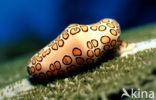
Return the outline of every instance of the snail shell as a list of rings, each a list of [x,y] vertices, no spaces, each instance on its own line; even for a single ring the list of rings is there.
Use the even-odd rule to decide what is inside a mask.
[[[33,77],[46,78],[53,76],[55,76],[67,74],[73,71],[86,64],[90,64],[94,63],[102,56],[106,54],[105,52],[119,46],[121,41],[120,40],[120,27],[118,23],[115,20],[111,19],[104,19],[94,24],[88,25],[70,24],[58,37],[38,52],[32,57],[28,63],[27,69],[29,74],[33,76]],[[83,66],[82,69],[83,71]]]

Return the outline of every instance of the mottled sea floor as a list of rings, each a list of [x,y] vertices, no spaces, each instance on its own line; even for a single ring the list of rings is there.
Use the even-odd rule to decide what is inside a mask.
[[[33,99],[41,100],[45,99],[60,100],[60,99],[67,100],[82,100],[86,99],[91,100],[109,100],[120,99],[123,92],[122,89],[125,88],[129,92],[132,88],[135,90],[142,89],[140,90],[155,91],[155,100],[156,98],[156,49],[151,49],[139,52],[133,55],[129,55],[128,57],[117,57],[113,59],[96,66],[95,68],[71,77],[67,77],[63,79],[57,79],[45,85],[40,84],[35,86],[31,89],[27,91],[21,92],[16,95],[12,97],[9,97],[9,91],[8,96],[3,99],[11,99],[16,100],[20,99],[21,100],[35,100]],[[33,55],[33,53],[30,53],[17,57],[0,63],[0,90],[4,89],[7,85],[10,89],[14,90],[13,85],[21,80],[28,78],[28,75],[25,67],[29,58]],[[121,39],[131,42],[137,42],[144,41],[156,38],[156,24],[148,25],[127,30],[123,31],[121,35]],[[121,99],[125,99],[128,100],[133,98],[125,97]],[[6,91],[5,94],[1,92],[1,96],[6,95]]]

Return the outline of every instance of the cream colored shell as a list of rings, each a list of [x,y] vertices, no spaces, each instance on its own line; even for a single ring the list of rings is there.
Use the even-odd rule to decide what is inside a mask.
[[[118,23],[115,20],[111,19],[103,19],[95,24],[87,25],[72,24],[67,27],[58,37],[42,49],[32,57],[28,63],[27,69],[28,69],[29,74],[33,76],[33,77],[46,78],[53,76],[56,76],[70,73],[71,72],[86,64],[91,64],[96,62],[101,56],[105,55],[105,52],[111,49],[119,47],[120,43],[121,42],[119,38],[120,34],[120,27]]]

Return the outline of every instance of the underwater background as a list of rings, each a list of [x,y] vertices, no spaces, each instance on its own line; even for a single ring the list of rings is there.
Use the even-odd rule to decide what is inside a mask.
[[[0,62],[6,60],[11,59],[17,56],[37,50],[45,45],[55,38],[59,34],[71,23],[88,24],[94,23],[104,18],[112,18],[116,20],[120,23],[122,31],[129,28],[156,22],[156,13],[155,15],[156,7],[156,0],[95,0],[39,0],[0,0],[0,56]]]
[[[26,67],[28,61],[32,55],[42,48],[51,41],[65,29],[68,25],[73,23],[84,24],[90,24],[95,23],[104,18],[110,18],[114,19],[120,23],[121,29],[121,40],[137,43],[136,42],[148,41],[152,39],[156,39],[156,0],[0,0],[0,100],[3,98],[6,100],[37,100],[61,100],[59,99],[68,100],[115,100],[113,99],[122,100],[135,100],[132,98],[125,97],[121,98],[123,91],[124,87],[130,95],[131,93],[131,89],[137,90],[154,91],[156,94],[156,48],[140,51],[135,54],[124,57],[116,57],[113,59],[106,62],[102,62],[99,64],[94,66],[95,68],[86,71],[74,76],[68,77],[61,79],[56,79],[46,84],[34,84],[30,82],[28,73]],[[34,87],[28,90],[26,89],[30,86]],[[150,46],[147,43],[145,46],[146,47]],[[141,98],[141,100],[146,100],[146,98]]]

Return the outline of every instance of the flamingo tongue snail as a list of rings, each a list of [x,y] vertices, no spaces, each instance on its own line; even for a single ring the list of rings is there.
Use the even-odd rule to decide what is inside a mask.
[[[104,19],[94,24],[88,25],[70,24],[58,37],[34,55],[30,60],[27,67],[28,73],[34,77],[41,78],[48,78],[52,76],[57,76],[67,74],[77,69],[86,64],[90,64],[95,63],[99,60],[98,59],[105,55],[107,51],[115,49],[118,50],[117,53],[120,54],[131,51],[134,47],[135,49],[135,44],[131,44],[120,40],[120,27],[118,23],[115,20],[111,19]]]

